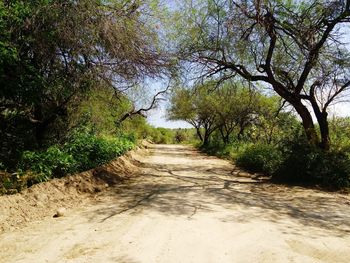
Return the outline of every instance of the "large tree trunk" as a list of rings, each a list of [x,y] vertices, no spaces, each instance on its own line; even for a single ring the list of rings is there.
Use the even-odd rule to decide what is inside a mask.
[[[329,150],[330,146],[329,127],[328,118],[327,120],[328,115],[327,112],[323,112],[319,114],[316,114],[316,116],[320,129],[321,138],[320,147],[325,150]]]
[[[321,140],[319,143],[319,147],[324,150],[328,151],[330,147],[329,127],[328,118],[328,114],[325,107],[322,112],[318,105],[314,95],[312,95],[310,101],[318,123],[319,125]],[[314,92],[311,93],[314,94]]]
[[[307,107],[302,104],[300,100],[299,101],[295,101],[291,102],[291,103],[301,118],[305,133],[307,138],[311,145],[320,146],[319,139],[311,114],[307,108]]]
[[[210,134],[208,130],[206,128],[204,133],[203,140],[203,146],[207,146],[209,143]]]
[[[224,131],[224,127],[220,127],[219,129],[222,139],[223,142],[226,146],[229,142],[229,134],[226,130],[226,132]]]
[[[237,139],[239,140],[243,138],[245,129],[246,126],[245,121],[240,121],[239,126],[239,131],[237,135]]]
[[[197,135],[201,142],[203,142],[203,136],[202,135],[199,127],[196,127],[196,131]]]

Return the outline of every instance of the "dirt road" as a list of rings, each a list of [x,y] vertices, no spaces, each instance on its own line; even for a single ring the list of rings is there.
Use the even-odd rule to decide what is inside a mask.
[[[158,145],[150,149],[150,155],[142,159],[142,175],[100,194],[97,198],[86,205],[69,210],[64,217],[46,219],[39,222],[34,222],[24,228],[5,233],[0,236],[0,262],[61,262],[123,262],[127,263],[140,262],[221,262],[350,262],[350,205],[348,197],[337,194],[332,194],[298,188],[279,187],[255,181],[238,170],[226,161],[200,154],[191,148],[186,146]]]

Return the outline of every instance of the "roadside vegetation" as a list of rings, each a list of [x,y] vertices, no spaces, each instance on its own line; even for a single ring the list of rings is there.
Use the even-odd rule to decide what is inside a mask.
[[[156,0],[137,1],[117,0],[113,1],[91,0],[68,1],[50,0],[37,0],[29,1],[15,0],[0,2],[0,193],[13,193],[39,182],[92,168],[105,163],[133,148],[142,139],[149,139],[156,143],[189,143],[198,145],[207,152],[232,159],[240,166],[248,170],[269,175],[275,182],[314,185],[335,189],[350,188],[350,119],[330,115],[330,107],[337,103],[347,101],[350,84],[350,52],[345,40],[350,19],[350,1],[247,1],[217,0],[201,1],[185,0],[169,6]],[[155,128],[146,123],[147,112],[155,108],[169,96],[168,120],[184,120],[192,125],[193,129],[175,129]]]
[[[186,71],[191,73],[191,80],[181,83],[173,95],[169,112],[169,118],[175,120],[185,120],[195,128],[202,148],[208,152],[230,157],[236,161],[238,165],[252,171],[271,175],[273,180],[286,183],[318,185],[328,188],[346,188],[350,187],[349,132],[349,118],[330,117],[330,106],[347,99],[350,85],[350,53],[346,44],[348,37],[346,29],[350,21],[350,1],[245,1],[217,0],[215,1],[185,1],[174,14],[177,22],[173,30],[179,53]],[[192,81],[194,75],[201,81]]]
[[[15,193],[33,184],[69,174],[90,169],[106,163],[134,147],[141,138],[161,140],[158,130],[148,125],[144,117],[147,110],[156,107],[162,93],[143,95],[143,103],[137,103],[130,95],[141,89],[148,78],[162,79],[168,77],[171,63],[165,54],[154,26],[156,19],[152,14],[158,11],[158,6],[146,1],[142,3],[130,1],[50,1],[42,0],[26,1],[15,0],[0,2],[0,176],[0,193]]]
[[[217,88],[217,82],[211,81],[189,88],[177,88],[173,94],[168,112],[169,118],[173,120],[184,120],[193,126],[196,133],[198,142],[196,145],[205,152],[233,160],[239,166],[249,171],[267,175],[275,182],[308,185],[317,185],[331,189],[341,189],[350,187],[350,146],[349,142],[350,118],[340,118],[334,117],[330,122],[332,147],[326,151],[314,145],[310,144],[303,130],[302,125],[292,110],[284,107],[282,100],[275,96],[266,95],[235,83],[226,83]]]

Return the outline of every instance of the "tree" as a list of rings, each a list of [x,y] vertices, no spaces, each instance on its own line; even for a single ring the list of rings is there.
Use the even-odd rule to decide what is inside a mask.
[[[166,72],[169,61],[158,44],[158,32],[148,20],[147,14],[152,12],[147,2],[119,0],[115,1],[90,0],[68,1],[55,0],[51,1],[43,0],[24,1],[16,0],[14,1],[1,1],[0,6],[0,87],[0,110],[1,120],[5,130],[9,130],[9,120],[14,120],[13,116],[20,116],[21,122],[25,122],[25,128],[33,131],[34,139],[39,146],[43,146],[44,137],[49,127],[60,118],[67,118],[68,108],[80,102],[90,88],[102,86],[113,88],[117,94],[122,88],[131,86],[147,77],[159,76]],[[15,124],[18,129],[18,120]]]
[[[201,72],[205,70],[205,77],[216,75],[223,79],[238,77],[252,83],[258,82],[271,87],[276,93],[293,107],[300,117],[307,137],[310,143],[318,146],[325,150],[329,149],[330,141],[328,122],[328,107],[344,94],[350,85],[350,56],[348,51],[340,40],[341,26],[350,22],[350,0],[334,1],[295,1],[233,0],[212,0],[204,2],[200,1],[196,2],[190,1],[191,5],[184,4],[182,19],[178,19],[178,26],[181,30],[178,38],[180,51],[183,59],[201,66],[197,67]],[[312,117],[312,112],[315,116],[319,126],[320,138]]]
[[[259,94],[257,100],[257,113],[254,120],[252,122],[251,129],[249,129],[249,136],[252,141],[257,142],[265,142],[266,144],[279,143],[281,139],[288,138],[292,136],[296,129],[300,128],[300,123],[292,112],[288,111],[284,108],[285,104],[278,96],[263,96]]]
[[[81,0],[73,1],[51,0],[34,0],[30,1],[14,0],[0,2],[0,147],[0,161],[9,169],[15,168],[23,150],[42,149],[63,140],[67,130],[71,127],[71,122],[82,103],[88,101],[88,97],[100,91],[103,97],[105,90],[113,93],[114,98],[105,103],[118,103],[117,107],[105,104],[101,107],[119,108],[127,99],[122,95],[122,91],[132,88],[149,78],[162,77],[167,74],[171,64],[160,43],[158,30],[155,26],[156,1],[120,0]],[[109,119],[105,119],[96,126],[110,125]],[[107,110],[104,116],[110,115]],[[74,123],[79,124],[81,119]]]
[[[225,83],[214,91],[215,97],[215,112],[217,116],[217,121],[218,129],[225,144],[229,143],[231,134],[237,130],[237,138],[241,139],[247,127],[251,125],[260,113],[260,99],[261,95],[256,91],[251,89],[242,87],[236,83]]]
[[[196,129],[198,137],[204,145],[208,145],[211,135],[215,132],[219,132],[224,144],[228,144],[231,136],[235,131],[237,139],[241,139],[245,131],[249,126],[253,125],[260,116],[266,110],[262,105],[267,99],[258,92],[231,82],[222,83],[219,87],[215,81],[209,81],[202,84],[196,85],[190,89],[181,88],[176,90],[171,99],[171,105],[169,109],[169,119],[176,120],[183,120],[189,123]]]
[[[169,119],[172,120],[183,120],[187,122],[193,126],[196,130],[197,136],[201,141],[203,145],[207,145],[209,141],[211,135],[218,127],[216,119],[217,116],[214,107],[216,101],[216,97],[210,92],[213,87],[213,82],[209,83],[209,82],[202,85],[197,85],[192,91],[191,89],[179,88],[173,92],[171,99],[171,105],[168,111]]]

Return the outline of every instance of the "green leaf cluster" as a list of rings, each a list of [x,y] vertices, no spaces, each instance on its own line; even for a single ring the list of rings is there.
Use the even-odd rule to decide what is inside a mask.
[[[132,136],[108,137],[100,137],[88,132],[80,132],[74,133],[64,145],[54,145],[43,151],[24,151],[19,166],[19,174],[25,177],[29,174],[32,175],[26,186],[29,186],[35,183],[46,181],[55,177],[60,177],[77,172],[85,171],[97,167],[106,163],[132,149],[135,145],[136,141]]]

